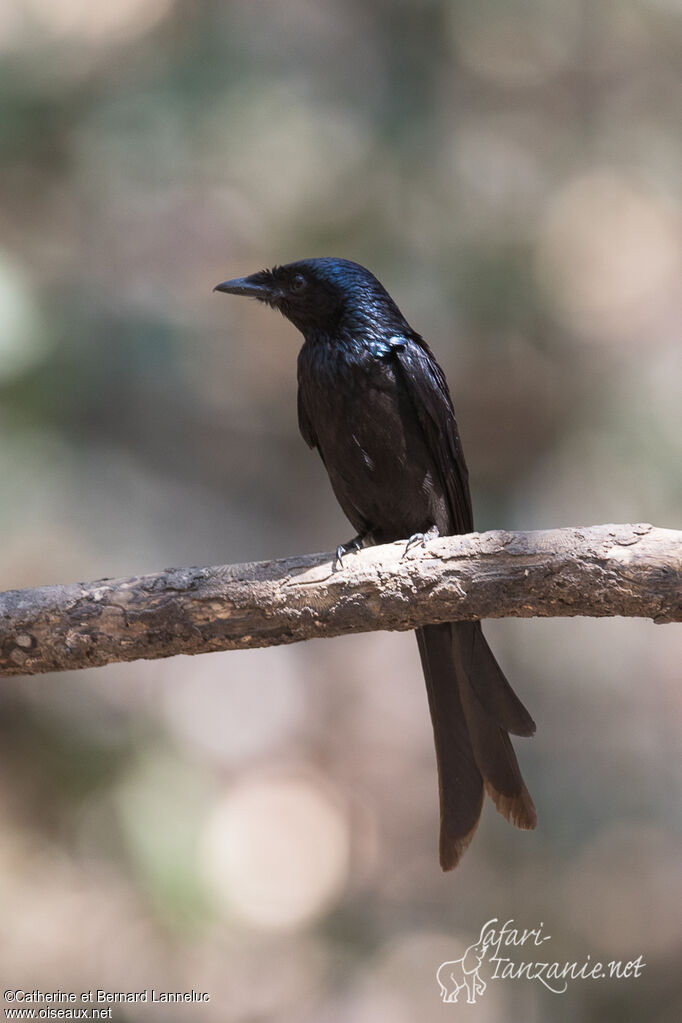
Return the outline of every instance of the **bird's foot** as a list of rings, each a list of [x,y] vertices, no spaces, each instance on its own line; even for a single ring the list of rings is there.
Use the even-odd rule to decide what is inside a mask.
[[[369,534],[358,535],[349,541],[337,547],[333,567],[333,571],[340,571],[343,567],[343,556],[352,553],[359,551],[363,546],[366,539],[368,538]]]
[[[435,539],[440,535],[438,527],[434,524],[425,532],[419,532],[412,534],[406,542],[406,546],[403,555],[404,558],[412,548],[418,546],[424,547],[429,540]]]

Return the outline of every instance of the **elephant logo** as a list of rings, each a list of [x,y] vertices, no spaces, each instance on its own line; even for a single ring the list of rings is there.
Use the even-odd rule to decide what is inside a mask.
[[[473,1005],[476,1001],[476,996],[483,994],[487,986],[478,973],[487,948],[481,937],[477,942],[468,947],[462,957],[456,960],[442,963],[435,974],[440,988],[443,1002],[457,1002],[461,990],[466,988],[467,1002]]]

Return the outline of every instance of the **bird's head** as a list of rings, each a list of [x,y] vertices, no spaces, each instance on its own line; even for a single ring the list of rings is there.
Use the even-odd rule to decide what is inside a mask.
[[[396,330],[396,322],[407,327],[401,313],[387,292],[371,272],[358,264],[344,259],[328,258],[315,258],[302,260],[258,272],[246,277],[226,281],[216,286],[216,291],[253,297],[277,309],[305,335],[317,332],[343,330],[353,333],[369,329],[375,332],[378,324],[392,324],[391,329]]]

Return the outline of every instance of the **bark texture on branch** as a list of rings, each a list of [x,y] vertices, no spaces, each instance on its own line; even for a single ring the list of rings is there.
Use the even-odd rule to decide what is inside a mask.
[[[0,676],[31,674],[103,665],[111,662],[283,644],[313,638],[376,630],[406,630],[430,622],[499,617],[627,616],[651,618],[658,623],[682,621],[682,532],[641,524],[600,526],[513,533],[498,531],[437,539],[406,553],[405,542],[371,548],[346,556],[341,571],[334,571],[329,553],[280,560],[222,567],[172,569],[146,576],[0,593]]]

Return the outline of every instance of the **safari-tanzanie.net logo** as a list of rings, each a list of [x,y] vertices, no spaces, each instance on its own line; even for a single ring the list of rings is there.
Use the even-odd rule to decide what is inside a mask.
[[[542,921],[538,927],[519,929],[512,918],[497,928],[498,917],[484,923],[477,941],[471,944],[460,958],[442,963],[435,974],[443,1002],[456,1002],[460,999],[472,1004],[484,994],[490,982],[500,980],[529,980],[541,983],[552,993],[563,994],[571,981],[638,978],[645,965],[642,953],[630,961],[615,960],[604,962],[593,960],[589,954],[583,961],[567,962],[554,961],[546,953],[545,943],[551,941],[551,935],[544,933]]]

